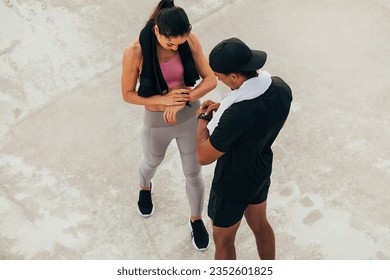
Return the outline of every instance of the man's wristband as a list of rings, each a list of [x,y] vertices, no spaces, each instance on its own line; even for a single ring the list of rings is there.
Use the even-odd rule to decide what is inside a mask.
[[[209,122],[210,120],[211,122],[211,116],[206,114],[206,113],[203,112],[199,114],[197,118],[199,121],[199,119],[203,119]]]

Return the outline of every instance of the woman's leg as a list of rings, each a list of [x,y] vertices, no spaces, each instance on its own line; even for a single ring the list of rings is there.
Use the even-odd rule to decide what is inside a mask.
[[[174,129],[171,127],[151,127],[145,123],[142,129],[142,135],[143,157],[140,162],[138,167],[139,177],[139,184],[141,189],[139,193],[139,199],[137,204],[137,208],[140,215],[146,218],[152,215],[154,211],[154,207],[151,196],[151,181],[158,167],[164,158],[168,145],[174,137]]]
[[[196,128],[197,124],[195,116],[185,122],[177,126],[177,135],[176,139],[180,154],[183,172],[186,179],[186,191],[191,211],[191,217],[189,222],[192,236],[192,243],[195,248],[199,250],[206,250],[210,245],[209,236],[202,220],[202,215],[204,195],[204,182],[201,170],[201,167],[196,158]]]
[[[180,153],[182,167],[186,180],[186,191],[191,211],[191,217],[193,221],[201,218],[202,214],[204,199],[204,182],[200,165],[197,161],[196,156],[196,118],[194,117],[178,126],[178,135],[176,140]]]
[[[171,127],[160,127],[156,128],[147,126],[149,125],[144,124],[142,128],[141,137],[143,152],[143,156],[140,162],[138,167],[139,177],[139,183],[140,187],[149,187],[151,180],[155,174],[157,168],[163,160],[168,146],[174,137],[174,129]]]

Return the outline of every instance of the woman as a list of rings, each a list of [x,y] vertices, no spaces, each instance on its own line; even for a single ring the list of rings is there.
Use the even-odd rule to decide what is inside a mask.
[[[197,37],[191,31],[191,25],[185,11],[181,8],[174,5],[173,1],[161,0],[157,6],[137,39],[124,50],[122,76],[122,94],[125,102],[145,106],[142,133],[143,157],[138,165],[140,190],[138,205],[138,211],[142,217],[148,217],[153,214],[154,206],[151,198],[152,178],[165,155],[169,143],[175,138],[179,149],[183,170],[186,180],[186,190],[191,212],[189,223],[192,235],[192,243],[197,250],[206,250],[209,245],[209,236],[202,220],[204,185],[200,166],[196,159],[196,130],[197,126],[196,111],[200,104],[199,99],[207,93],[216,87],[216,79],[203,52]],[[201,76],[201,81],[197,86],[193,87]],[[139,88],[135,88],[139,80]]]

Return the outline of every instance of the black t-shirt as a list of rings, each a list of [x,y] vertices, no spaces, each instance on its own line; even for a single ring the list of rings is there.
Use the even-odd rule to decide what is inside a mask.
[[[288,115],[292,98],[291,88],[280,77],[272,77],[272,83],[268,90],[257,98],[233,104],[225,111],[221,117],[218,125],[210,137],[210,142],[215,149],[225,153],[218,160],[215,168],[212,186],[218,195],[231,202],[240,203],[248,203],[254,199],[264,181],[269,179],[272,171],[272,163],[273,155],[271,146],[282,127]]]

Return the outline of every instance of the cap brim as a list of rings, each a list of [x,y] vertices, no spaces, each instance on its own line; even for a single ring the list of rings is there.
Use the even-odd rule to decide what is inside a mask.
[[[263,67],[267,59],[267,55],[265,52],[257,50],[252,50],[252,53],[253,55],[250,61],[244,65],[240,67],[240,71],[254,71],[259,69]]]

